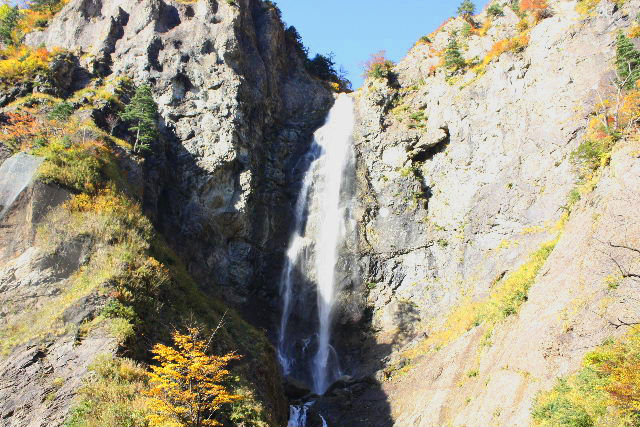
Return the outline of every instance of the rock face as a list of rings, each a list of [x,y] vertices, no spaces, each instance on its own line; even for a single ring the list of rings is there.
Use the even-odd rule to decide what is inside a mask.
[[[59,300],[60,295],[69,287],[70,276],[86,261],[90,242],[78,241],[49,252],[34,245],[36,227],[41,224],[47,213],[69,197],[69,192],[56,186],[43,184],[36,180],[37,169],[43,159],[19,153],[0,165],[0,200],[3,206],[0,221],[0,335],[2,342],[0,354],[0,419],[3,426],[12,427],[61,425],[90,364],[98,353],[114,353],[118,345],[106,330],[98,329],[80,339],[77,333],[82,324],[100,304],[98,296],[88,296],[78,304],[67,308],[62,314],[63,322],[54,336],[39,337],[29,332],[38,328],[40,323],[55,319],[31,317],[27,313],[49,314],[49,310],[37,310]]]
[[[56,17],[46,30],[29,34],[26,41],[33,46],[62,47],[77,53],[80,61],[76,76],[132,77],[136,83],[151,83],[164,121],[164,136],[168,142],[165,151],[147,163],[145,197],[145,206],[165,234],[176,237],[172,243],[188,260],[191,273],[201,282],[223,286],[225,298],[238,304],[251,303],[250,295],[273,292],[255,287],[256,280],[275,280],[289,226],[289,207],[295,199],[295,188],[290,188],[289,171],[308,146],[312,131],[320,124],[333,101],[332,95],[321,82],[307,74],[294,44],[286,36],[276,8],[259,0],[244,0],[234,3],[205,0],[189,4],[163,0],[121,1],[84,0],[70,2]]]
[[[531,29],[529,45],[521,52],[506,52],[490,63],[477,77],[472,71],[449,79],[444,71],[432,72],[440,59],[431,53],[446,48],[450,30],[462,28],[463,20],[452,20],[427,44],[417,44],[394,69],[395,81],[369,79],[357,94],[356,149],[357,153],[359,248],[362,285],[350,294],[350,303],[341,315],[344,359],[358,377],[374,374],[381,384],[355,391],[347,389],[329,425],[370,426],[529,426],[531,403],[537,391],[551,387],[555,378],[577,369],[585,352],[600,344],[606,337],[622,333],[619,320],[639,319],[640,311],[630,298],[637,281],[629,277],[614,291],[607,289],[605,278],[619,270],[613,259],[630,269],[638,260],[636,249],[640,235],[632,206],[640,202],[637,143],[629,142],[617,146],[610,165],[594,191],[575,207],[555,249],[542,269],[520,313],[497,327],[488,345],[481,328],[473,328],[443,348],[410,352],[431,334],[445,327],[450,310],[468,300],[481,302],[504,276],[518,269],[541,244],[557,237],[569,193],[577,182],[569,157],[581,140],[599,93],[610,91],[616,32],[630,26],[640,7],[637,1],[629,1],[621,8],[603,0],[589,19],[578,16],[574,1],[550,1],[554,14]],[[514,36],[516,19],[505,1],[505,16],[495,19],[486,37],[469,36],[464,56],[482,58],[496,41]],[[349,326],[372,329],[358,342],[344,332]],[[359,304],[361,316],[352,316],[354,300]],[[481,23],[486,14],[475,17]]]
[[[426,43],[418,43],[394,69],[392,79],[369,79],[356,95],[355,172],[357,243],[350,242],[345,254],[357,257],[359,284],[346,272],[337,314],[334,341],[346,376],[312,406],[312,423],[335,426],[528,426],[534,395],[577,368],[585,353],[640,318],[636,297],[640,228],[635,209],[640,201],[640,170],[638,141],[619,141],[593,190],[572,206],[567,218],[568,196],[578,181],[570,157],[582,139],[600,94],[610,94],[616,31],[628,29],[640,10],[640,0],[629,0],[621,6],[602,0],[590,17],[578,16],[574,0],[549,0],[554,15],[535,24],[523,49],[509,49],[474,72],[447,75],[436,52],[445,50],[451,30],[465,31],[462,19],[451,20]],[[127,76],[137,84],[149,83],[160,106],[163,145],[146,158],[142,171],[130,165],[147,214],[183,257],[202,288],[220,295],[257,324],[274,332],[278,280],[300,178],[299,161],[333,101],[330,91],[308,74],[272,3],[253,0],[184,2],[156,0],[71,0],[45,30],[29,34],[26,39],[31,46],[63,47],[71,52],[53,64],[53,77],[62,91],[101,86]],[[84,263],[93,243],[80,238],[48,251],[33,245],[34,231],[48,209],[67,200],[68,191],[33,181],[40,160],[22,154],[5,160],[0,169],[0,326],[11,324],[20,340],[0,364],[0,424],[10,426],[60,426],[96,352],[116,353],[118,344],[100,327],[83,337],[79,328],[104,303],[102,295],[89,293],[54,317],[62,326],[56,336],[29,340],[20,334],[20,312],[55,301],[68,288],[71,274]],[[481,303],[542,245],[558,239],[519,308],[487,333],[480,321],[438,346],[423,347],[429,338],[450,326],[449,313],[467,303]],[[482,37],[474,33],[465,39],[463,54],[468,61],[486,56],[497,41],[518,37],[518,16],[501,0],[504,10]],[[304,384],[288,381],[283,388],[270,382],[275,421],[285,419],[284,392],[295,402],[310,395]],[[610,276],[626,272],[614,288],[605,284]]]
[[[335,98],[325,84],[307,73],[296,42],[287,36],[278,11],[271,3],[258,0],[180,2],[156,0],[71,0],[52,20],[46,29],[26,35],[27,45],[67,49],[50,64],[55,86],[60,94],[84,88],[97,89],[131,78],[135,84],[149,84],[160,109],[162,141],[146,159],[142,168],[135,162],[120,165],[143,198],[143,210],[186,262],[189,272],[205,292],[221,297],[260,326],[270,328],[278,300],[276,283],[287,242],[291,212],[297,194],[295,164],[308,148],[313,130],[320,125]],[[31,337],[26,331],[43,319],[22,319],[21,310],[40,312],[72,290],[72,273],[85,262],[93,242],[81,240],[45,251],[34,243],[35,230],[50,207],[62,203],[70,194],[65,190],[33,181],[40,160],[21,155],[5,160],[9,155],[0,151],[0,212],[0,329],[21,342],[4,342],[0,356],[0,426],[61,426],[92,360],[100,353],[117,353],[118,342],[99,327],[86,336],[81,332],[83,323],[96,317],[107,297],[94,293],[85,294],[63,312],[47,312],[59,327],[54,335]],[[286,418],[286,402],[272,353],[270,361],[254,373],[262,385],[274,426]],[[29,88],[2,95],[2,106]],[[92,112],[98,125],[105,121],[99,105]],[[120,153],[124,163],[130,153]]]

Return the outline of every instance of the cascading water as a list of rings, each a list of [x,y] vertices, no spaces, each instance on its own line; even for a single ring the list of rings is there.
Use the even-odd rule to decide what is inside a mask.
[[[314,134],[314,141],[305,159],[308,166],[296,204],[294,227],[287,251],[281,278],[282,312],[278,340],[278,355],[285,374],[312,383],[314,392],[321,394],[341,375],[337,355],[331,344],[332,315],[336,298],[336,267],[339,257],[339,250],[348,230],[351,201],[351,195],[345,190],[347,178],[352,171],[353,159],[352,135],[354,122],[352,97],[342,94],[336,101],[324,125]],[[294,311],[301,322],[290,322]],[[309,319],[315,308],[317,319]],[[300,414],[303,407],[296,407],[296,414]],[[312,288],[316,300],[310,298]],[[309,307],[314,301],[316,306]]]
[[[287,427],[304,427],[307,422],[308,413],[309,409],[313,404],[313,402],[308,402],[302,405],[295,405],[290,407],[290,411],[289,420]]]

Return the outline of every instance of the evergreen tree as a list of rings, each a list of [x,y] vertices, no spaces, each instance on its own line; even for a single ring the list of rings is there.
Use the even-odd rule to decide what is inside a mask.
[[[333,81],[337,74],[335,69],[335,65],[334,56],[332,52],[327,55],[318,54],[312,59],[308,59],[306,62],[306,68],[309,73],[317,77],[322,80],[327,81]]]
[[[466,63],[460,51],[459,45],[455,36],[452,36],[449,41],[449,43],[445,52],[445,66],[450,69],[456,71],[465,67]]]
[[[624,83],[625,88],[630,88],[635,85],[636,81],[640,79],[640,51],[636,50],[631,40],[620,31],[617,38],[616,57],[615,63],[621,82],[619,83]]]
[[[504,16],[504,11],[502,6],[496,3],[494,3],[490,5],[491,6],[487,9],[487,13],[491,16],[496,17]]]
[[[18,6],[11,7],[7,4],[0,5],[0,42],[7,44],[13,44],[13,31],[16,27],[20,18],[20,14]]]
[[[463,0],[458,9],[458,15],[463,17],[466,19],[470,18],[475,12],[475,7],[474,3],[470,0]]]
[[[143,150],[150,150],[151,144],[158,136],[158,131],[156,119],[158,111],[157,105],[153,99],[151,88],[147,85],[142,85],[136,89],[135,94],[120,116],[122,119],[131,123],[129,130],[136,133],[136,140],[134,146],[134,153]]]
[[[304,59],[308,59],[309,49],[305,47],[303,43],[302,38],[297,30],[294,26],[289,26],[285,32],[285,36],[293,43],[294,43],[298,52]]]

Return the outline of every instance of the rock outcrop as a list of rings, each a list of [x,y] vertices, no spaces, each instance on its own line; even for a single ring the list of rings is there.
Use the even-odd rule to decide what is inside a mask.
[[[586,352],[638,322],[637,287],[640,228],[635,209],[640,201],[640,167],[638,139],[621,137],[580,196],[575,192],[578,176],[573,155],[603,97],[615,96],[613,59],[617,32],[629,30],[640,10],[640,0],[602,1],[586,16],[576,13],[576,0],[548,0],[552,11],[524,20],[503,0],[497,0],[504,13],[473,30],[462,18],[452,19],[431,36],[420,40],[386,78],[369,78],[355,96],[356,112],[354,191],[357,238],[344,249],[357,258],[358,271],[337,272],[342,284],[333,342],[346,374],[319,398],[293,379],[282,384],[272,349],[258,332],[234,316],[229,342],[254,351],[243,369],[249,372],[268,425],[285,425],[287,400],[298,403],[311,399],[309,424],[353,427],[528,426],[531,421],[531,407],[537,392],[551,388],[557,378],[575,371]],[[60,95],[79,93],[78,107],[94,102],[87,92],[148,83],[160,108],[161,142],[143,158],[124,146],[113,148],[116,166],[124,171],[132,198],[140,200],[145,214],[180,257],[164,256],[183,277],[193,276],[204,298],[218,297],[255,324],[273,333],[277,325],[278,281],[300,179],[300,160],[334,99],[326,84],[307,74],[297,43],[285,31],[276,6],[267,1],[71,0],[43,29],[26,35],[29,46],[66,49],[51,64],[50,80],[42,89]],[[72,285],[98,248],[108,254],[111,242],[95,242],[87,232],[54,242],[37,241],[38,229],[56,228],[51,213],[77,191],[36,179],[42,159],[24,154],[11,155],[0,146],[0,190],[0,424],[4,426],[59,426],[65,421],[96,353],[117,354],[123,347],[104,322],[87,328],[104,309],[115,275],[85,288]],[[492,323],[475,312],[523,269],[533,276]],[[453,31],[464,38],[462,54],[474,70],[451,71],[442,65],[442,56]],[[74,113],[104,129],[112,118],[108,99]],[[30,82],[0,95],[2,106],[31,90]],[[115,136],[129,136],[122,122],[110,130]],[[472,19],[487,22],[486,10]],[[120,263],[114,268],[123,273],[130,266]]]
[[[339,398],[342,409],[329,421],[331,425],[402,426],[528,426],[535,393],[551,387],[555,379],[578,368],[583,355],[609,337],[622,333],[619,320],[639,319],[640,313],[631,296],[638,281],[627,277],[615,291],[607,288],[606,277],[619,271],[616,262],[628,268],[636,264],[639,230],[633,207],[640,199],[637,142],[629,141],[616,146],[611,162],[593,193],[583,197],[563,226],[569,193],[578,181],[569,157],[581,141],[600,94],[611,95],[615,38],[619,30],[627,30],[640,9],[640,3],[631,0],[622,7],[603,0],[588,18],[578,15],[575,1],[549,1],[554,13],[530,30],[528,44],[522,51],[507,51],[478,71],[451,75],[442,69],[438,53],[446,49],[450,32],[465,25],[461,18],[450,21],[426,43],[419,43],[393,68],[394,80],[370,78],[356,94],[358,121],[356,132],[358,195],[359,248],[362,285],[349,299],[360,303],[360,326],[370,313],[370,331],[362,341],[344,341],[346,363],[359,367],[353,372],[364,377],[377,369],[378,385],[354,391],[346,390],[349,399]],[[429,337],[454,326],[449,313],[468,302],[484,302],[501,280],[520,268],[541,245],[554,240],[561,230],[559,242],[537,277],[520,312],[488,332],[480,325],[451,338],[443,347],[429,344]],[[503,16],[494,18],[487,35],[470,35],[466,40],[465,59],[484,58],[495,42],[517,36],[517,18],[505,1]],[[340,321],[355,326],[350,303]],[[485,12],[473,19],[485,21]]]
[[[267,2],[244,0],[233,3],[213,0],[199,1],[192,4],[158,0],[132,1],[98,1],[71,1],[54,19],[46,30],[29,34],[26,41],[34,46],[60,47],[74,52],[79,59],[76,77],[79,81],[97,76],[109,79],[124,76],[132,77],[135,83],[151,83],[160,107],[167,142],[166,151],[147,163],[145,209],[152,213],[162,232],[175,237],[174,244],[189,261],[190,270],[201,282],[223,286],[226,298],[239,304],[250,303],[252,294],[266,292],[253,286],[257,280],[272,280],[277,274],[268,260],[278,260],[286,243],[289,222],[288,207],[295,198],[295,188],[291,188],[288,172],[308,146],[311,134],[322,121],[334,99],[325,84],[307,74],[295,44],[285,34],[278,10]]]
[[[221,298],[259,326],[270,329],[277,301],[276,281],[288,235],[291,211],[296,195],[295,164],[311,143],[311,133],[321,124],[334,99],[328,85],[307,73],[296,40],[287,35],[276,6],[259,0],[181,2],[157,0],[71,0],[42,30],[29,33],[24,40],[29,46],[64,50],[49,63],[51,81],[41,88],[32,81],[2,95],[2,106],[31,91],[62,95],[78,94],[75,107],[89,106],[78,114],[104,128],[115,113],[109,100],[91,98],[91,93],[113,91],[129,83],[150,85],[159,107],[161,142],[144,158],[117,146],[117,167],[123,170],[134,198],[141,198],[144,212],[181,257],[204,295]],[[43,249],[47,242],[34,242],[37,227],[49,228],[47,211],[68,199],[72,191],[36,180],[40,160],[21,154],[10,158],[3,145],[0,152],[1,247],[0,263],[0,337],[19,337],[15,343],[5,338],[0,355],[0,424],[4,426],[55,426],[63,424],[96,354],[122,352],[121,344],[107,327],[86,326],[102,314],[110,284],[98,284],[97,291],[85,295],[74,286],[77,268],[82,268],[98,249],[90,237]],[[261,347],[264,337],[234,336],[236,348],[258,346],[249,363],[254,394],[263,402],[268,425],[285,424],[288,410],[272,348]],[[253,330],[236,318],[231,322],[248,335]],[[121,123],[110,131],[126,137],[126,127]],[[30,319],[29,312],[48,314],[41,319]],[[39,324],[50,320],[49,329]]]

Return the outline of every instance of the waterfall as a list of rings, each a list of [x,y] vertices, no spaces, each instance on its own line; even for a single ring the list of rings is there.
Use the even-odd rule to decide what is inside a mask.
[[[339,250],[347,232],[351,200],[351,196],[345,189],[347,178],[353,169],[353,157],[352,136],[354,123],[352,98],[345,94],[339,96],[329,114],[325,123],[314,135],[314,140],[305,160],[308,166],[295,207],[295,218],[280,282],[280,289],[282,300],[282,314],[278,338],[278,355],[284,373],[312,383],[314,392],[321,394],[340,374],[337,355],[331,344],[331,332],[332,316],[337,293],[336,268],[339,257]],[[314,302],[318,317],[312,323],[308,317],[313,312],[308,306]],[[289,323],[295,309],[302,321]],[[316,295],[314,301],[307,296],[311,287]],[[308,328],[298,323],[314,326]]]
[[[290,406],[290,410],[289,419],[287,427],[305,427],[307,420],[309,408],[313,405],[313,402],[309,402],[302,405],[294,405]]]

